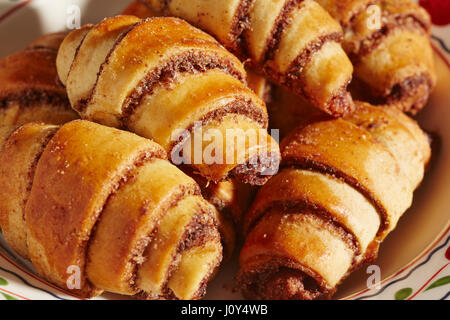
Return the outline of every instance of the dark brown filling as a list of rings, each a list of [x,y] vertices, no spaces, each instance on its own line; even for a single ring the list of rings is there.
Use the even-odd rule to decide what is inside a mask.
[[[380,226],[377,235],[381,235],[389,226],[388,217],[387,213],[384,207],[373,195],[373,194],[362,185],[354,178],[346,174],[338,169],[317,161],[309,159],[283,159],[282,167],[284,168],[288,167],[309,170],[316,172],[330,175],[343,180],[343,181],[351,186],[357,190],[366,197],[369,202],[373,205],[379,215],[380,219]]]
[[[243,115],[256,122],[265,130],[268,126],[268,117],[261,108],[256,107],[251,101],[241,97],[236,97],[234,101],[227,105],[221,108],[213,110],[208,113],[189,127],[187,129],[184,135],[181,136],[178,140],[173,142],[171,146],[171,154],[178,153],[184,144],[198,127],[207,125],[211,121],[215,120],[220,122],[223,117],[230,114],[234,114]]]
[[[179,139],[173,142],[171,148],[170,155],[182,155],[182,148],[189,138],[198,127],[198,126],[202,126],[213,120],[219,121],[225,116],[229,114],[236,114],[243,115],[257,122],[264,130],[268,125],[268,118],[262,109],[257,107],[249,100],[242,98],[236,98],[236,100],[224,107],[211,111],[196,122],[196,125],[192,124]],[[249,163],[239,165],[242,166],[231,175],[234,175],[248,181],[249,184],[252,179],[250,175],[254,175],[254,180],[256,184],[264,183],[271,176],[270,172],[276,173],[280,161],[279,154],[270,153],[268,156],[258,155],[257,161],[251,160],[256,165],[252,165]]]
[[[408,112],[415,114],[422,109],[427,102],[430,94],[431,89],[433,85],[430,75],[422,73],[418,75],[409,77],[392,87],[390,94],[385,98],[389,104],[396,104],[406,100],[409,98],[414,97],[414,102],[410,105],[406,105],[402,106],[403,111]]]
[[[206,212],[203,208],[199,208],[200,213],[195,216],[186,229],[184,237],[184,241],[182,241],[177,249],[178,253],[188,250],[195,247],[199,247],[210,241],[215,241],[220,242],[220,237],[217,230],[218,226],[218,221],[212,216],[211,212]],[[213,266],[208,274],[199,284],[197,291],[194,295],[195,300],[203,297],[206,292],[206,286],[216,266]],[[174,294],[167,287],[167,297],[174,297]],[[220,264],[220,260],[216,263]]]
[[[364,11],[371,5],[376,4],[377,0],[369,0],[371,1],[366,1],[366,3],[362,4],[355,8],[353,10],[350,15],[347,16],[347,19],[343,20],[342,21],[342,16],[341,18],[337,17],[332,17],[339,21],[343,27],[347,27],[347,26],[351,25],[357,16],[358,16]],[[347,7],[346,9],[344,10],[349,11]],[[344,8],[340,8],[341,10],[344,9]],[[326,6],[325,8],[327,10],[328,10]]]
[[[123,173],[122,177],[113,185],[107,198],[101,209],[99,211],[96,216],[94,225],[90,233],[88,240],[86,240],[84,246],[82,245],[84,249],[85,269],[89,261],[89,257],[88,255],[90,244],[96,231],[98,225],[101,219],[101,214],[104,210],[111,197],[123,186],[127,183],[132,182],[135,178],[137,168],[142,167],[146,163],[151,160],[155,158],[164,159],[165,155],[164,151],[161,149],[155,150],[145,150],[139,155],[138,155],[132,166],[128,166],[127,171]],[[95,285],[91,283],[89,279],[85,278],[86,283],[90,288],[95,288]],[[83,271],[84,278],[86,274],[85,271]]]
[[[122,122],[126,125],[127,121],[134,112],[139,106],[144,96],[151,95],[157,86],[168,86],[176,80],[176,76],[181,73],[204,73],[209,70],[218,69],[227,73],[244,83],[245,82],[244,75],[235,69],[230,61],[221,57],[214,55],[210,55],[206,56],[203,52],[189,51],[182,55],[176,56],[155,70],[151,72],[143,79],[126,100],[124,103]]]
[[[347,87],[351,80],[351,78],[347,80],[344,84],[326,104],[316,101],[317,99],[308,92],[304,90],[305,85],[308,81],[303,74],[304,69],[315,53],[317,53],[322,48],[324,44],[330,41],[340,42],[342,38],[342,34],[339,32],[334,33],[323,36],[307,45],[307,46],[292,62],[287,73],[281,73],[276,65],[273,61],[267,61],[264,67],[264,72],[269,79],[277,83],[278,83],[299,95],[304,97],[315,104],[319,106],[328,113],[334,116],[341,116],[353,110],[354,106],[353,100],[351,96],[347,91]]]
[[[317,284],[314,280],[299,270],[292,270],[288,268],[282,267],[276,273],[268,276],[264,283],[262,290],[265,299],[270,299],[287,300],[291,299],[302,300],[310,300],[317,299],[321,294],[321,293]]]
[[[158,228],[153,229],[148,235],[141,239],[133,249],[131,262],[133,265],[133,269],[128,280],[130,287],[137,291],[138,289],[137,284],[136,286],[137,273],[139,265],[143,263],[145,259],[143,255],[145,250],[150,242],[153,240]],[[183,198],[188,195],[200,195],[201,192],[198,186],[195,185],[189,186],[180,185],[178,189],[168,201],[164,203],[159,206],[162,213],[164,215],[172,208],[176,206],[179,201]],[[148,212],[149,207],[150,206],[146,205],[141,208],[141,215],[143,216],[151,213]]]
[[[121,42],[128,34],[131,31],[137,26],[141,24],[147,20],[143,20],[132,25],[116,39],[116,41],[107,55],[104,62],[101,65],[97,74],[96,81],[92,89],[87,98],[83,98],[78,101],[74,103],[73,108],[81,113],[84,112],[88,104],[92,98],[92,96],[98,83],[99,77],[102,73],[104,68],[108,65],[110,57],[117,47]],[[70,74],[74,62],[77,58],[80,49],[85,39],[89,32],[87,32],[81,41],[76,49],[72,63],[69,70],[69,74]]]
[[[213,217],[211,213],[200,206],[198,206],[198,213],[192,218],[179,242],[175,256],[170,267],[169,268],[166,280],[162,290],[162,296],[157,296],[144,292],[140,292],[137,296],[143,299],[163,299],[174,300],[178,299],[172,291],[167,285],[168,282],[171,276],[176,269],[178,265],[182,252],[195,247],[199,247],[210,241],[220,241],[220,238],[217,232],[217,220]],[[202,280],[195,295],[195,298],[200,298],[206,293],[206,285],[214,269],[212,267],[209,275]]]
[[[13,126],[12,130],[8,132],[8,134],[5,138],[3,145],[0,146],[0,154],[1,154],[8,143],[9,140],[13,135],[20,127],[21,126]]]
[[[24,203],[24,209],[28,199],[33,184],[34,176],[39,160],[41,157],[47,145],[59,129],[59,127],[56,128],[50,129],[45,137],[43,137],[42,141],[41,141],[39,150],[36,154],[29,168],[27,176],[28,178],[28,184],[26,190],[27,194],[24,198],[25,202]],[[25,216],[23,216],[24,222],[25,220]],[[22,212],[25,213],[25,211]]]
[[[60,92],[55,92],[42,90],[30,89],[15,94],[9,95],[5,97],[0,97],[0,109],[5,109],[9,107],[10,103],[16,102],[22,107],[27,107],[32,106],[38,104],[48,104],[57,107],[64,107],[70,109],[70,104],[65,94]]]
[[[324,105],[324,110],[329,114],[334,117],[339,117],[347,114],[353,111],[355,106],[353,100],[352,95],[347,90],[348,85],[351,81],[351,79],[348,79],[345,84],[331,100],[329,103]]]
[[[206,243],[211,240],[216,239],[218,240],[217,233],[217,228],[218,224],[217,220],[213,217],[211,212],[205,210],[199,207],[199,213],[194,216],[194,217],[187,227],[183,236],[183,241],[181,241],[179,247],[177,248],[177,252],[180,253],[187,250],[204,245]]]
[[[245,60],[248,56],[246,43],[243,34],[244,30],[249,29],[249,11],[253,0],[241,0],[235,15],[232,22],[232,26],[230,32],[230,36],[232,39],[232,43],[230,48],[227,48],[236,55],[242,60]]]
[[[245,163],[237,165],[230,173],[230,175],[236,178],[240,181],[247,184],[261,186],[265,184],[270,178],[278,172],[279,165],[281,158],[280,153],[269,152],[271,153],[263,153],[257,154],[253,156]]]
[[[293,9],[297,7],[303,0],[288,0],[283,7],[278,16],[275,22],[274,26],[268,39],[267,40],[263,56],[264,54],[263,65],[267,61],[272,60],[276,51],[279,46],[282,37],[282,33],[286,27],[290,24],[289,14],[291,13]]]
[[[289,259],[280,257],[273,256],[268,262],[260,264],[248,270],[241,270],[237,279],[237,284],[242,290],[244,296],[249,299],[282,300],[302,300],[325,299],[329,298],[335,291],[328,287],[325,282],[318,274],[306,267]]]
[[[428,33],[426,28],[423,24],[418,18],[413,15],[407,15],[405,16],[386,16],[384,20],[387,21],[382,25],[381,29],[356,44],[350,45],[351,51],[349,55],[352,61],[357,62],[364,56],[368,55],[378,47],[384,40],[384,39],[394,31],[398,29],[412,31],[416,31],[425,35]]]
[[[72,61],[68,72],[67,75],[68,76],[72,70],[73,65],[79,53],[80,49],[84,42],[89,32],[86,32],[75,50],[74,55],[74,57]],[[74,105],[73,104],[73,108],[78,111],[82,111],[83,110],[79,109],[78,102]],[[100,71],[97,75],[97,82],[98,80],[98,74],[100,74]],[[110,52],[107,57],[111,54],[111,50]],[[117,44],[117,40],[115,44],[116,46]]]
[[[357,256],[361,254],[361,247],[354,233],[350,230],[344,224],[340,222],[324,207],[317,203],[312,203],[304,199],[298,199],[295,201],[276,201],[272,203],[267,207],[264,210],[248,227],[245,231],[248,234],[258,223],[264,216],[266,212],[272,212],[272,210],[289,214],[306,214],[314,216],[322,220],[330,230],[334,230],[354,253],[354,263]]]
[[[292,65],[288,68],[287,77],[291,78],[291,77],[295,79],[300,77],[304,67],[306,66],[311,59],[313,55],[321,49],[325,43],[330,42],[341,42],[343,37],[342,32],[336,32],[334,33],[328,34],[320,37],[316,40],[309,43],[291,64]]]

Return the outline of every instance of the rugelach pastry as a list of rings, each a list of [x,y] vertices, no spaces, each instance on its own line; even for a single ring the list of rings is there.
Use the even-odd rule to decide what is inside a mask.
[[[436,83],[436,77],[433,56],[433,52],[430,42],[430,34],[431,24],[429,14],[415,2],[411,0],[317,0],[328,12],[340,22],[344,30],[344,37],[343,46],[354,64],[355,70],[355,77],[366,88],[370,91],[374,102],[381,104],[395,105],[403,111],[415,114],[424,107]]]
[[[40,275],[51,282],[82,297],[93,297],[105,291],[149,299],[197,299],[203,296],[208,281],[216,271],[222,258],[222,249],[218,226],[218,213],[215,207],[202,198],[199,186],[180,170],[169,162],[163,149],[152,141],[124,131],[77,119],[60,127],[38,123],[28,123],[18,128],[0,127],[0,224],[3,235],[11,247],[24,257],[30,259]]]
[[[282,166],[279,173],[260,189],[250,210],[243,219],[246,239],[240,255],[240,269],[237,282],[248,299],[321,299],[330,297],[345,277],[363,263],[370,262],[376,258],[379,246],[388,233],[394,229],[399,219],[411,204],[413,192],[422,180],[425,166],[430,158],[430,150],[428,138],[413,120],[394,107],[380,108],[357,102],[357,111],[343,119],[314,118],[293,130],[282,142]]]
[[[259,74],[255,72],[249,68],[246,68],[247,74],[247,83],[248,87],[254,91],[263,101],[267,103],[270,98],[270,94],[271,86],[268,81],[264,76]],[[133,15],[138,17],[142,19],[152,17],[158,16],[154,11],[150,10],[149,6],[138,0],[132,2],[123,10],[121,14],[126,15]]]
[[[217,182],[232,177],[249,184],[258,185],[265,183],[277,170],[279,161],[279,145],[267,134],[268,118],[264,102],[245,85],[246,73],[241,62],[210,36],[177,18],[151,18],[143,20],[132,16],[118,16],[104,20],[96,26],[88,25],[72,32],[64,40],[58,53],[57,64],[59,77],[66,87],[72,107],[85,119],[111,126],[125,128],[142,136],[153,139],[162,146],[174,162],[174,157],[180,157],[183,163],[188,163],[204,177],[211,181]],[[217,132],[223,137],[223,141],[212,139],[217,146],[223,144],[222,153],[216,152],[214,162],[202,161],[201,157],[211,143],[203,139],[199,149],[195,142],[195,133]],[[227,138],[228,132],[253,134],[253,139],[246,139],[242,149]]]

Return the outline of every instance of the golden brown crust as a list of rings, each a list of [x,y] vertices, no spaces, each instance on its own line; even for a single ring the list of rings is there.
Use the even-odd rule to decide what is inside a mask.
[[[424,168],[429,161],[431,154],[431,150],[429,146],[429,137],[423,132],[415,121],[396,108],[391,106],[386,106],[379,108],[375,107],[363,102],[357,102],[357,111],[352,114],[346,116],[345,119],[368,131],[377,141],[381,143],[387,148],[397,161],[401,169],[409,180],[414,189],[419,185],[423,178],[424,174]]]
[[[218,2],[194,0],[187,7],[182,0],[160,1],[143,1],[156,13],[181,17],[215,36],[223,45],[249,64],[256,70],[278,84],[285,86],[311,101],[316,107],[334,115],[341,115],[353,109],[353,102],[346,89],[352,75],[352,65],[339,44],[342,37],[342,29],[314,0],[277,0],[273,1],[257,0],[238,0]]]
[[[428,138],[413,120],[394,107],[379,108],[358,101],[355,112],[341,119],[312,116],[300,121],[300,125],[283,140],[281,145],[283,161],[281,171],[260,189],[252,206],[244,220],[246,239],[240,258],[241,268],[238,279],[245,295],[252,298],[313,299],[329,297],[341,281],[352,271],[365,262],[371,261],[376,257],[379,245],[389,232],[395,228],[398,220],[411,203],[413,192],[423,178],[424,168],[430,157],[430,149]]]
[[[246,67],[247,75],[247,83],[248,87],[254,91],[258,96],[262,100],[267,103],[270,98],[270,91],[271,87],[269,83],[264,76],[258,74],[254,71]],[[128,5],[122,12],[121,14],[126,15],[133,15],[143,19],[151,17],[158,16],[158,14],[150,9],[148,5],[138,0],[135,0]]]
[[[344,39],[343,46],[354,63],[355,69],[355,76],[366,84],[372,95],[380,100],[381,104],[386,103],[397,106],[401,110],[414,114],[424,107],[436,82],[433,57],[429,36],[431,24],[429,14],[412,0],[395,1],[391,0],[350,0],[346,1],[318,0],[321,5],[334,17],[340,22],[344,29]],[[372,26],[373,14],[380,22],[380,26]],[[373,4],[378,8],[379,16],[376,11],[370,9]]]
[[[156,143],[130,133],[79,120],[60,127],[31,123],[18,128],[2,127],[0,134],[2,139],[0,181],[2,202],[0,206],[0,225],[9,244],[22,255],[30,258],[41,276],[59,286],[83,297],[91,297],[99,294],[104,290],[117,293],[167,299],[198,299],[203,295],[207,283],[219,265],[222,255],[216,209],[200,196],[200,190],[196,182],[167,161],[165,151]],[[165,265],[168,271],[162,275],[160,288],[146,285],[162,270]],[[193,269],[191,263],[203,266]]]
[[[207,165],[190,162],[204,177],[216,182],[233,175],[252,184],[263,184],[271,175],[262,178],[258,176],[262,169],[254,167],[247,170],[244,175],[237,175],[236,170],[247,164],[254,157],[267,154],[268,163],[279,158],[278,146],[264,130],[268,122],[265,105],[257,95],[245,86],[246,72],[240,61],[220,45],[214,38],[176,18],[152,18],[143,20],[130,16],[119,16],[107,19],[95,26],[88,26],[83,30],[74,31],[64,41],[59,52],[57,62],[61,80],[66,86],[72,106],[86,119],[113,126],[126,128],[142,136],[154,139],[172,156],[190,142],[188,138],[201,124],[205,133],[208,128],[221,131],[244,129],[259,131],[263,142],[268,141],[272,142],[270,146],[260,143],[249,145],[231,161],[225,164],[215,163]],[[184,134],[177,139],[173,139],[174,130],[184,130]],[[192,155],[184,153],[186,160]]]
[[[389,151],[382,145],[378,143],[364,130],[344,120],[338,119],[329,121],[319,122],[293,131],[283,142],[283,162],[287,165],[293,165],[300,168],[312,168],[318,171],[336,176],[360,191],[372,201],[380,215],[382,222],[379,234],[384,234],[390,226],[394,226],[399,217],[411,204],[412,194],[407,178],[400,170],[399,165]],[[333,134],[341,138],[337,141],[329,139]]]
[[[219,229],[224,249],[224,260],[229,259],[234,251],[236,239],[241,220],[244,214],[247,210],[254,192],[254,188],[248,185],[244,184],[233,178],[215,183],[206,179],[199,174],[195,174],[193,168],[186,166],[181,166],[182,170],[196,181],[200,186],[204,198],[215,206],[220,214],[218,217],[219,223]],[[260,99],[267,103],[270,98],[270,94],[271,86],[264,77],[249,69],[246,69],[247,73],[247,81],[248,87],[254,91]],[[142,18],[147,18],[157,15],[146,5],[136,0],[129,5],[121,14],[132,15]]]
[[[33,121],[45,121],[46,123],[61,124],[77,118],[76,114],[71,108],[64,88],[59,83],[55,64],[57,49],[65,34],[58,33],[43,36],[37,39],[25,50],[14,54],[0,60],[0,125],[19,125]]]
[[[105,130],[101,127],[82,121],[74,121],[62,127],[48,144],[39,161],[26,211],[26,220],[29,232],[28,237],[30,257],[37,270],[52,282],[64,287],[69,276],[66,269],[70,266],[77,266],[81,271],[81,288],[75,291],[83,296],[95,295],[98,291],[86,278],[84,273],[86,260],[87,241],[109,195],[119,188],[121,182],[126,180],[133,167],[154,156],[164,156],[162,150],[155,144],[133,135],[129,135],[117,130]],[[89,161],[94,153],[100,159],[108,159],[108,161]],[[47,225],[46,230],[42,229],[41,225]],[[70,225],[64,222],[70,220]],[[68,185],[71,191],[67,192]]]
[[[2,228],[2,233],[8,243],[17,253],[26,258],[28,258],[27,236],[25,218],[25,207],[30,193],[36,167],[39,159],[46,145],[58,128],[59,127],[35,123],[28,123],[14,131],[8,138],[6,143],[1,150],[0,159],[0,184],[2,188],[2,192],[0,192],[0,224]]]

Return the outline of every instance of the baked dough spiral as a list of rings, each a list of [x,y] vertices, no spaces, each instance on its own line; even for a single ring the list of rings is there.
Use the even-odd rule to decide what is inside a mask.
[[[413,114],[417,113],[426,104],[430,93],[436,84],[436,77],[433,56],[433,52],[430,42],[430,31],[431,25],[430,18],[427,12],[412,0],[317,0],[329,13],[339,21],[344,29],[344,37],[343,46],[354,64],[356,78],[369,88],[377,103],[395,105],[404,111]]]
[[[264,76],[255,72],[249,68],[246,68],[247,76],[247,83],[248,87],[254,91],[263,101],[267,103],[270,99],[271,84],[268,81]],[[128,5],[122,12],[121,14],[126,15],[133,15],[138,17],[142,19],[152,17],[159,16],[148,7],[148,6],[141,2],[137,0],[135,0]]]
[[[240,255],[239,285],[247,298],[278,299],[317,299],[330,297],[340,282],[352,271],[363,263],[375,260],[380,242],[394,229],[400,217],[411,204],[413,192],[423,178],[424,168],[430,157],[430,150],[428,138],[413,120],[394,107],[380,108],[357,102],[357,111],[343,119],[317,118],[301,125],[288,135],[282,142],[282,170],[260,189],[253,204],[244,221],[246,240]]]
[[[207,179],[217,182],[232,176],[251,184],[262,184],[278,169],[279,155],[279,146],[267,133],[268,120],[266,107],[261,99],[245,85],[246,74],[242,63],[210,36],[177,18],[151,18],[143,20],[132,16],[118,16],[106,19],[96,25],[87,25],[69,34],[64,40],[58,53],[57,66],[60,79],[66,86],[71,105],[83,118],[114,127],[123,127],[142,136],[151,138],[164,147],[172,160],[187,145],[191,145],[190,152],[182,153],[183,163],[189,163]],[[216,154],[220,161],[196,161],[195,132],[219,132],[224,141],[214,140],[224,152]],[[248,139],[242,149],[226,138],[228,131],[247,131],[255,139]],[[210,145],[203,139],[200,145],[201,156]],[[173,140],[173,133],[182,129],[188,133]],[[227,152],[232,158],[224,159]]]
[[[203,0],[191,0],[188,5],[185,0],[142,0],[155,12],[182,18],[215,36],[225,47],[275,83],[286,87],[309,100],[317,107],[333,115],[341,115],[353,109],[353,102],[346,88],[352,77],[353,67],[341,46],[342,30],[339,24],[314,0],[235,0],[225,1]]]
[[[59,84],[55,63],[57,51],[60,43],[64,39],[65,33],[55,33],[42,36],[31,43],[25,50],[11,55],[0,60],[0,126],[19,125],[32,121],[44,121],[54,124],[61,124],[78,118],[77,114],[71,109],[64,87]]]
[[[151,299],[197,299],[203,295],[208,281],[218,267],[222,257],[222,248],[217,227],[218,221],[216,209],[201,197],[200,190],[196,182],[166,160],[165,151],[154,142],[127,132],[82,120],[75,120],[60,127],[31,122],[18,128],[0,127],[0,224],[3,234],[9,245],[21,255],[30,259],[40,275],[53,283],[82,297],[93,297],[105,291]],[[71,276],[76,274],[73,268],[78,268],[79,284]]]

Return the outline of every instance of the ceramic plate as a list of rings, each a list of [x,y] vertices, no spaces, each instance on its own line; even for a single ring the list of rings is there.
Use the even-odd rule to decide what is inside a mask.
[[[450,299],[450,193],[450,27],[433,27],[433,43],[439,80],[428,106],[420,114],[418,119],[423,128],[435,137],[433,160],[422,186],[416,191],[414,205],[404,214],[397,227],[389,236],[381,247],[379,257],[375,264],[380,267],[382,282],[376,287],[368,287],[367,283],[371,274],[364,268],[351,275],[340,287],[335,298],[346,299]],[[102,18],[117,14],[128,4],[129,0],[0,0],[0,57],[19,51],[39,35],[76,27],[79,16],[81,24],[98,22]],[[0,299],[79,299],[40,279],[35,273],[30,263],[19,258],[10,250],[0,235]],[[224,266],[219,274],[208,287],[207,299],[241,299],[240,295],[232,292],[233,280],[238,266],[235,260]],[[124,298],[114,295],[104,295],[95,299]]]

